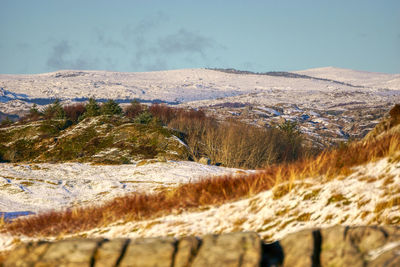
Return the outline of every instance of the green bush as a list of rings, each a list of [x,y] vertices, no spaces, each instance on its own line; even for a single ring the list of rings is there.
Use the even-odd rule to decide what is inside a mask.
[[[102,104],[101,108],[100,109],[100,113],[103,115],[120,115],[122,114],[122,110],[118,103],[111,99],[106,102],[107,103]]]
[[[6,117],[5,119],[1,121],[0,126],[5,126],[3,127],[9,126],[14,123],[13,122],[9,117]]]
[[[145,111],[141,113],[135,118],[135,123],[144,124],[148,124],[152,121],[153,117],[153,116],[150,112],[146,111]]]
[[[85,111],[79,118],[79,120],[83,120],[85,118],[99,116],[100,114],[100,106],[99,106],[94,98],[89,98],[88,102],[85,106]]]
[[[54,103],[46,107],[46,108],[44,111],[44,116],[47,120],[54,119],[64,119],[65,117],[65,112],[63,107],[61,106],[60,101],[58,98]]]
[[[27,116],[30,120],[34,120],[35,121],[39,119],[43,114],[44,113],[41,113],[38,109],[36,104],[33,104],[33,105],[30,110],[28,115]]]

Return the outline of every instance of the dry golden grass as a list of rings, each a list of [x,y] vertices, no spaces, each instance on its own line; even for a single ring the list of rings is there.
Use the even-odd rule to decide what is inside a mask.
[[[56,236],[83,231],[106,225],[119,220],[131,221],[152,218],[169,213],[176,213],[190,209],[196,209],[210,205],[216,205],[251,196],[260,192],[270,189],[276,185],[285,182],[289,192],[292,187],[292,182],[309,177],[318,177],[322,176],[326,179],[331,179],[338,175],[347,174],[352,167],[379,159],[387,156],[391,156],[400,150],[400,134],[390,134],[375,140],[353,143],[335,150],[325,151],[316,157],[291,163],[271,166],[266,169],[250,175],[226,176],[210,178],[196,183],[184,184],[172,190],[152,194],[136,193],[123,197],[118,197],[100,206],[75,208],[61,212],[52,212],[18,219],[1,227],[0,231],[15,234],[23,234],[29,236]]]

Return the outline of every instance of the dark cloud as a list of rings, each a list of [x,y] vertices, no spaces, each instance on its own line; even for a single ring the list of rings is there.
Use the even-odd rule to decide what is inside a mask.
[[[154,16],[148,17],[141,20],[138,24],[134,25],[128,25],[123,31],[123,37],[128,44],[130,48],[135,52],[131,61],[131,65],[134,69],[139,70],[143,69],[147,70],[151,70],[160,69],[156,66],[167,67],[164,59],[160,58],[153,58],[157,53],[157,49],[154,45],[153,41],[150,37],[150,35],[154,30],[158,29],[161,25],[169,20],[169,18],[165,13],[159,12]]]
[[[199,55],[203,60],[207,59],[207,50],[215,48],[222,48],[213,39],[194,32],[189,31],[183,28],[176,32],[160,37],[155,40],[150,39],[145,32],[138,31],[138,33],[143,33],[135,35],[134,40],[135,40],[133,49],[135,50],[134,56],[131,62],[131,66],[135,68],[135,69],[156,70],[168,69],[168,60],[171,56],[180,57],[178,56],[184,57],[185,61],[195,64]],[[140,30],[144,28],[150,28],[149,24],[143,24]],[[156,23],[150,26],[155,27]]]
[[[131,67],[136,70],[157,70],[168,69],[168,63],[172,57],[177,57],[191,63],[196,64],[200,56],[203,61],[207,58],[207,49],[222,48],[213,39],[198,33],[182,28],[174,32],[165,32],[164,25],[167,24],[170,18],[165,14],[160,12],[155,15],[145,18],[135,25],[128,25],[123,31],[123,37],[127,44],[127,50],[131,56]]]
[[[94,64],[93,62],[87,58],[82,56],[77,58],[71,58],[72,51],[72,47],[69,42],[65,40],[62,40],[53,45],[51,53],[48,58],[46,63],[48,68],[55,69],[87,69]]]
[[[168,15],[162,12],[158,12],[156,15],[144,18],[138,24],[134,25],[129,25],[124,29],[123,33],[125,40],[130,41],[133,39],[136,43],[146,39],[145,36],[146,36],[153,30],[159,27],[162,23],[166,23],[169,19]]]
[[[158,48],[161,54],[174,54],[189,53],[198,54],[204,57],[206,54],[206,50],[210,48],[214,48],[216,46],[214,40],[201,35],[196,33],[194,33],[182,28],[177,32],[173,34],[168,35],[158,40]]]
[[[95,29],[96,38],[96,42],[101,45],[108,48],[117,48],[121,49],[126,50],[126,45],[122,42],[116,41],[116,40],[109,37],[104,33],[104,30],[99,29]]]

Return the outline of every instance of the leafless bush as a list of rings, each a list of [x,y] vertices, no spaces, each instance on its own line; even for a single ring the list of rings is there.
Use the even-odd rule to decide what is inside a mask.
[[[125,109],[124,113],[126,117],[133,119],[135,118],[145,110],[145,108],[137,101],[132,101],[129,106]]]
[[[84,105],[80,103],[78,103],[76,104],[68,105],[63,107],[65,114],[66,118],[72,121],[73,122],[77,122],[80,116],[82,116],[86,109]]]

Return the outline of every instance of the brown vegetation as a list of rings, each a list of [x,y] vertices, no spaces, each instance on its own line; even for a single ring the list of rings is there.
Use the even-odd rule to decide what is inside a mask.
[[[327,179],[340,175],[349,173],[351,167],[373,161],[383,157],[395,155],[400,149],[400,134],[389,134],[383,137],[365,142],[353,143],[331,151],[325,151],[316,157],[279,165],[272,165],[264,170],[250,175],[228,176],[206,179],[196,183],[185,184],[173,189],[154,194],[141,194],[137,193],[115,199],[97,207],[75,208],[62,212],[53,212],[25,218],[21,218],[3,226],[1,231],[16,234],[24,234],[29,236],[40,235],[57,235],[87,230],[114,222],[118,220],[139,220],[153,217],[168,213],[209,205],[216,205],[250,196],[269,189],[275,185],[284,182],[288,192],[295,181],[303,178],[323,176]]]
[[[77,103],[77,104],[68,105],[63,107],[65,114],[66,118],[70,120],[75,123],[78,122],[79,118],[84,114],[86,110],[85,105],[81,103]]]
[[[302,138],[295,123],[288,123],[284,124],[279,128],[265,128],[243,123],[239,121],[231,120],[224,122],[219,122],[213,117],[206,116],[204,112],[200,110],[188,110],[176,108],[172,108],[162,104],[155,104],[148,109],[162,124],[174,129],[176,129],[184,133],[184,138],[190,150],[193,159],[197,160],[202,157],[206,157],[210,158],[213,164],[219,163],[227,167],[250,168],[262,168],[271,164],[296,160],[302,157],[308,156],[313,153],[310,148],[303,146]]]
[[[124,115],[129,118],[133,119],[137,117],[138,115],[144,111],[145,107],[140,104],[139,102],[135,101],[133,101],[124,111]]]

